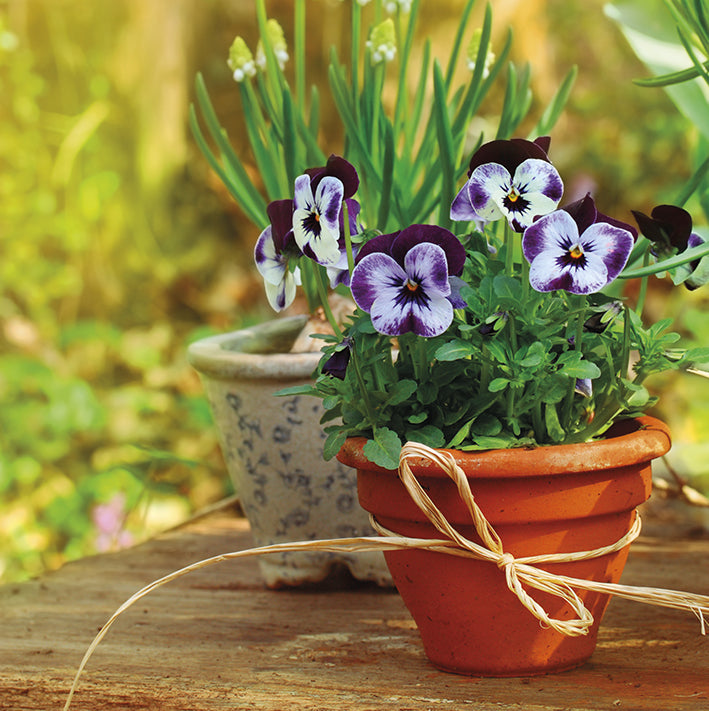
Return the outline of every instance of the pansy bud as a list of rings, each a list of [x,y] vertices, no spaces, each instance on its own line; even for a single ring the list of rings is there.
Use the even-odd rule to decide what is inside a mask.
[[[234,80],[240,83],[248,77],[254,76],[256,72],[256,65],[252,54],[242,37],[237,36],[234,40],[230,48],[227,63],[233,74]]]
[[[484,323],[479,326],[478,330],[481,335],[485,336],[494,334],[503,329],[509,318],[509,313],[505,311],[496,312],[487,318]]]
[[[352,339],[347,337],[340,343],[335,351],[322,366],[322,373],[339,379],[344,380],[346,372],[350,359],[352,344]]]
[[[467,53],[467,64],[468,68],[471,72],[475,71],[482,34],[482,29],[478,28],[474,33],[468,46]],[[491,66],[495,59],[494,53],[488,47],[484,62],[484,66],[481,78],[486,79],[489,75]]]
[[[599,334],[604,332],[608,325],[613,322],[623,309],[623,304],[619,301],[615,301],[603,306],[602,309],[594,314],[585,321],[583,327],[585,331]]]
[[[266,34],[268,42],[272,48],[280,69],[283,70],[289,58],[285,36],[282,28],[276,19],[268,19],[266,26]],[[266,69],[267,61],[262,41],[259,39],[256,55],[256,62],[258,66],[262,71]]]
[[[574,389],[575,393],[582,395],[584,397],[588,398],[592,397],[593,391],[592,380],[589,378],[584,378],[582,379],[577,379],[575,383],[575,387]]]
[[[382,62],[392,62],[396,54],[396,37],[394,24],[392,18],[388,18],[372,29],[370,40],[365,43],[371,54],[371,62],[373,66]]]

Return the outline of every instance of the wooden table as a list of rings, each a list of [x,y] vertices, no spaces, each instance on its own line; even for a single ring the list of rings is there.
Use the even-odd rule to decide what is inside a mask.
[[[512,679],[475,679],[439,672],[426,661],[416,629],[397,594],[359,583],[348,589],[270,591],[263,587],[254,558],[209,567],[173,582],[147,596],[118,620],[89,662],[71,708],[79,711],[134,709],[164,711],[261,710],[434,711],[580,710],[684,711],[709,709],[709,636],[702,637],[694,615],[618,600],[611,602],[593,659],[580,669],[552,676]],[[61,709],[78,664],[98,629],[121,603],[149,581],[199,558],[251,546],[248,524],[233,513],[222,513],[183,527],[133,549],[79,561],[34,581],[0,587],[0,708],[13,711]],[[709,540],[668,536],[662,525],[646,526],[646,533],[633,547],[623,582],[709,593]]]

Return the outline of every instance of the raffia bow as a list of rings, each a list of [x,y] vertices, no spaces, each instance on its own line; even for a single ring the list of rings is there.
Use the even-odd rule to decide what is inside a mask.
[[[433,449],[420,443],[410,442],[402,448],[398,473],[411,498],[435,528],[446,537],[441,543],[447,553],[468,557],[492,563],[504,572],[508,588],[519,600],[542,624],[568,636],[585,635],[595,620],[573,588],[586,588],[587,582],[553,574],[536,566],[544,564],[582,561],[620,551],[638,537],[641,529],[640,517],[636,514],[632,527],[621,539],[608,546],[588,551],[540,555],[517,558],[504,550],[500,537],[479,508],[463,471],[450,453]],[[458,532],[448,521],[421,486],[411,470],[410,461],[422,458],[431,461],[453,480],[483,545],[470,540]],[[576,617],[565,620],[550,617],[543,607],[525,590],[525,586],[551,594],[566,601],[574,611]],[[372,517],[373,527],[384,537],[394,537],[398,535],[383,527]]]
[[[508,587],[540,622],[568,636],[586,635],[594,619],[575,591],[584,590],[611,595],[648,604],[693,612],[699,620],[702,635],[706,634],[705,614],[709,615],[709,596],[654,588],[638,587],[584,580],[551,573],[535,566],[545,564],[586,560],[619,551],[638,537],[641,526],[638,514],[627,534],[612,545],[589,551],[541,555],[517,558],[504,551],[501,540],[476,503],[466,477],[451,455],[419,443],[409,442],[403,447],[400,458],[399,476],[415,503],[445,539],[423,539],[403,537],[384,528],[371,516],[372,524],[382,538],[362,537],[282,543],[222,554],[198,561],[151,582],[128,599],[113,613],[89,646],[77,670],[63,710],[68,711],[81,674],[94,651],[121,614],[152,591],[191,572],[229,560],[289,552],[318,551],[355,553],[359,552],[410,549],[421,549],[487,561],[504,571]],[[409,460],[422,457],[435,463],[455,482],[461,497],[471,515],[474,526],[484,545],[470,541],[453,528],[423,489],[411,471]],[[563,620],[552,618],[524,589],[524,585],[556,596],[566,601],[576,613],[575,619]]]

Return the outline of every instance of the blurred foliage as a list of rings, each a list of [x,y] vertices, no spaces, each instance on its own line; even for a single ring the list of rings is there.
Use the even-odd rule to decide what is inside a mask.
[[[203,0],[86,2],[82,0],[0,0],[0,334],[0,578],[19,580],[70,559],[134,541],[174,523],[230,490],[199,380],[186,363],[184,352],[188,340],[271,316],[250,259],[257,230],[245,222],[190,140],[187,113],[195,71],[202,71],[220,117],[237,146],[243,131],[237,91],[224,60],[234,35],[240,34],[255,47],[256,19],[252,3],[232,0]],[[661,91],[633,86],[632,79],[647,75],[615,25],[604,16],[602,0],[502,0],[496,2],[493,48],[501,46],[509,23],[514,27],[513,60],[530,63],[537,111],[548,102],[571,64],[579,64],[579,76],[567,110],[554,135],[551,156],[563,174],[575,176],[566,187],[570,195],[592,189],[603,212],[628,220],[630,207],[648,212],[655,203],[671,201],[691,174],[696,132]],[[308,29],[309,80],[326,87],[325,62],[332,41],[346,48],[348,8],[333,0],[311,0],[321,5],[321,25]],[[445,55],[463,0],[423,0],[422,25],[433,38],[433,55]],[[697,399],[696,382],[680,378],[662,385],[664,414],[671,423]],[[706,299],[701,290],[682,305],[680,325],[689,339],[707,344]],[[321,144],[326,152],[338,150],[341,133],[326,92],[322,96]],[[267,6],[292,38],[292,4],[287,0],[271,0]],[[659,285],[647,307],[669,312],[679,304]],[[482,115],[494,116],[503,97],[490,96]],[[679,425],[683,437],[702,437],[700,427]],[[484,2],[474,10],[481,22]]]

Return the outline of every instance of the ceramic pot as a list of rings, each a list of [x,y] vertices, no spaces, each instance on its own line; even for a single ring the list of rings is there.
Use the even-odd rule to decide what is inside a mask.
[[[479,508],[498,533],[505,551],[517,557],[590,550],[615,543],[627,533],[636,516],[635,507],[645,501],[651,493],[651,460],[669,451],[670,439],[666,425],[649,417],[619,423],[603,440],[580,444],[469,453],[450,450],[466,475]],[[478,676],[522,676],[567,670],[585,662],[595,649],[599,624],[609,601],[608,595],[583,591],[578,593],[595,620],[586,636],[569,637],[550,628],[545,629],[508,589],[503,572],[491,563],[423,550],[405,550],[384,553],[395,584],[418,626],[428,660],[442,670]],[[363,439],[348,439],[338,457],[358,471],[359,502],[387,529],[403,536],[438,539],[442,537],[413,502],[395,472],[374,466],[362,455]],[[410,469],[449,522],[464,536],[481,544],[452,480],[431,462],[421,460]],[[628,555],[628,545],[620,551],[591,560],[538,566],[550,572],[588,580],[618,583]],[[568,619],[574,616],[567,602],[534,589],[531,593],[552,618]]]
[[[367,514],[357,503],[355,472],[334,460],[326,463],[322,457],[324,436],[319,421],[323,412],[320,399],[307,396],[275,397],[274,393],[283,388],[308,382],[320,358],[320,352],[294,353],[287,352],[307,321],[304,316],[274,320],[255,327],[200,340],[188,346],[188,359],[201,376],[216,424],[225,461],[257,546],[294,541],[373,535]],[[321,581],[345,565],[355,578],[391,586],[391,580],[381,552],[364,553],[299,552],[265,556],[258,559],[262,575],[268,587],[292,586]]]

